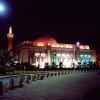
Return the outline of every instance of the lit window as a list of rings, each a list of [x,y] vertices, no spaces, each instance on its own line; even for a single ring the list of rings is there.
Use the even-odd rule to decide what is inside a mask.
[[[55,47],[55,44],[52,44],[52,47]]]
[[[48,43],[48,46],[50,46],[50,43]]]
[[[57,47],[59,47],[59,44],[57,44]]]
[[[57,54],[57,57],[60,57],[60,54]]]
[[[62,57],[65,57],[66,55],[67,54],[62,54]]]
[[[45,57],[45,54],[43,53],[40,54],[42,55],[40,56]]]
[[[36,45],[38,46],[43,46],[45,45],[41,42]]]
[[[81,46],[78,48],[83,49],[84,49],[84,46],[83,45],[79,45]]]
[[[37,58],[40,54],[41,53],[35,53],[35,55]]]
[[[63,45],[58,45],[62,48],[63,48]]]
[[[89,46],[85,46],[85,49],[89,49]]]
[[[69,48],[73,48],[73,47],[70,43]]]

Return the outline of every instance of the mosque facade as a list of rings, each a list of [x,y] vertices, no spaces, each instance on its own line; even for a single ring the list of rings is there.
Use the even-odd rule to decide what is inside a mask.
[[[59,43],[53,38],[47,35],[45,36],[40,37],[33,41],[24,41],[18,45],[13,48],[12,47],[13,42],[12,41],[14,36],[12,32],[12,27],[10,27],[7,35],[8,41],[8,53],[9,51],[11,55],[13,55],[16,60],[16,63],[23,64],[27,64],[42,68],[44,68],[46,64],[51,65],[49,66],[56,65],[59,69],[59,67],[68,68],[76,67],[80,65],[82,68],[90,63],[95,63],[96,61],[96,51],[90,49],[89,45],[83,45],[79,43],[73,44],[69,44]]]
[[[13,52],[16,58],[20,64],[27,63],[34,66],[42,68],[46,67],[45,66],[45,64],[51,65],[54,64],[59,68],[61,65],[63,68],[67,68],[78,67],[76,66],[81,65],[81,67],[84,67],[84,65],[89,65],[87,64],[96,62],[96,54],[95,50],[91,50],[89,46],[90,45],[82,45],[78,43],[76,44],[67,44],[59,43],[53,38],[49,36],[42,36],[42,37],[35,39],[37,40],[31,41],[24,41],[15,47]]]

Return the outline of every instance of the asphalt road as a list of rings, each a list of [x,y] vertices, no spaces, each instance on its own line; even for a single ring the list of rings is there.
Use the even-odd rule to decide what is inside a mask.
[[[46,78],[43,80],[39,80],[30,82],[29,84],[25,84],[23,88],[16,88],[15,90],[11,90],[5,93],[3,94],[5,95],[0,96],[0,100],[31,100],[100,100],[100,94],[99,96],[100,90],[100,75],[96,73],[90,72],[88,73],[84,73],[80,74],[80,73],[71,74],[67,75],[57,76]]]

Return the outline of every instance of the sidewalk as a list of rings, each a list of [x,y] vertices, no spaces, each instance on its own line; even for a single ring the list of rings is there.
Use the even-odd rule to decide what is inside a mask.
[[[91,91],[97,89],[95,88],[100,88],[100,75],[98,75],[95,73],[86,73],[84,74],[72,74],[68,75],[56,76],[49,78],[47,78],[43,80],[39,80],[31,82],[28,84],[24,84],[26,85],[22,88],[16,88],[15,90],[11,90],[5,93],[3,94],[5,95],[0,96],[0,100],[23,100],[21,99],[25,100],[91,100],[87,98],[87,94],[89,98],[90,94]],[[98,100],[99,99],[96,99],[94,100],[97,100]],[[92,100],[94,99],[91,99]]]

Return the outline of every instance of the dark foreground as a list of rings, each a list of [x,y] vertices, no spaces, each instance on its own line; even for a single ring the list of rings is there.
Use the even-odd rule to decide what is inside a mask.
[[[25,84],[23,88],[17,88],[14,90],[10,90],[6,92],[1,96],[0,95],[0,100],[31,100],[100,100],[100,94],[99,96],[100,90],[100,75],[98,73],[94,72],[90,72],[88,73],[77,73],[65,75],[59,76],[57,76],[46,78],[43,80],[41,80],[33,81],[27,84]]]

